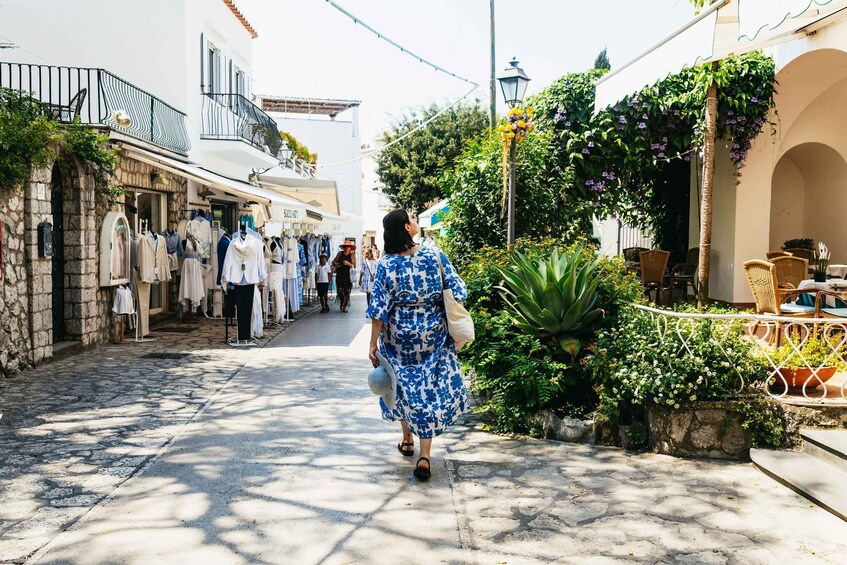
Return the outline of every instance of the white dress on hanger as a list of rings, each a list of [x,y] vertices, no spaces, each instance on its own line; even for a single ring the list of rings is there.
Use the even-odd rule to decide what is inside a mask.
[[[270,266],[270,275],[269,280],[270,284],[270,288],[273,294],[274,312],[273,321],[279,322],[283,320],[286,312],[285,301],[285,294],[283,289],[284,277],[283,255],[281,245],[277,241],[275,248],[272,252],[272,262]]]
[[[199,306],[200,302],[206,295],[205,283],[203,270],[203,266],[198,256],[193,243],[190,239],[185,239],[185,250],[178,297],[178,301],[185,301],[190,302],[190,307],[195,308]]]

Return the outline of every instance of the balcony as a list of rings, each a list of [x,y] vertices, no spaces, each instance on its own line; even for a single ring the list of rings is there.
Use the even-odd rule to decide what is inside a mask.
[[[156,97],[113,74],[103,69],[54,66],[0,62],[0,87],[18,91],[41,101],[57,120],[63,123],[71,123],[77,119],[84,124],[104,126],[184,155],[189,151],[190,144],[184,122],[185,114]]]
[[[280,152],[283,145],[276,123],[267,114],[245,97],[239,94],[223,93],[208,93],[203,96],[203,121],[202,138],[245,142],[277,160],[282,160]]]

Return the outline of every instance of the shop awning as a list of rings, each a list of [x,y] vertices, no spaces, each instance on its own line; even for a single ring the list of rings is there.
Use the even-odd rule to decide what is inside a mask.
[[[320,180],[297,178],[290,178],[266,174],[258,174],[257,179],[260,186],[280,194],[300,200],[320,210],[334,214],[338,214],[340,210],[338,196],[337,183],[332,180]]]
[[[122,144],[122,151],[132,158],[163,169],[183,177],[238,197],[259,202],[263,204],[278,204],[305,207],[302,201],[244,182],[222,176],[202,168],[196,163],[180,161],[172,158],[163,156],[128,144]]]
[[[423,229],[438,229],[438,224],[440,224],[444,217],[449,211],[449,199],[444,199],[434,205],[419,215],[418,220],[419,227]]]
[[[847,16],[847,0],[719,0],[705,8],[694,18],[678,30],[628,63],[602,77],[596,84],[595,113],[685,68],[761,49],[806,36]]]

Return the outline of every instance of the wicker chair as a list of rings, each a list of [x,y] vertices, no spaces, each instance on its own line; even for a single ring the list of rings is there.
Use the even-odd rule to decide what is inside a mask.
[[[792,253],[785,251],[770,251],[766,253],[767,260],[770,261],[775,258],[779,257],[792,256]]]
[[[648,251],[648,248],[638,247],[629,247],[631,248],[626,248],[622,251],[625,261],[634,262],[640,262],[640,253],[644,251]]]
[[[664,281],[666,271],[670,252],[658,250],[641,251],[639,255],[640,259],[641,281],[645,290],[645,294],[649,297],[651,291],[656,291],[656,304],[661,303],[661,299],[662,291],[665,290]]]
[[[693,294],[697,293],[696,284],[696,276],[699,263],[699,247],[689,248],[686,262],[675,265],[671,270],[671,281],[670,288],[672,293],[675,288],[682,288],[683,292],[683,298],[687,297],[687,289],[690,284]]]
[[[758,260],[752,260],[744,263],[743,265],[748,282],[755,301],[757,314],[768,316],[783,316],[814,317],[816,307],[790,303],[784,303],[784,299],[804,293],[817,294],[814,290],[778,289],[776,270],[774,263]],[[771,336],[779,346],[781,336],[780,323],[774,321],[774,332]],[[758,323],[751,330],[755,332]]]
[[[791,255],[803,258],[810,262],[814,261],[814,252],[812,249],[798,248],[788,248],[783,251],[791,254]]]
[[[808,260],[800,257],[792,256],[775,257],[771,262],[775,265],[776,279],[779,288],[784,289],[799,288],[800,282],[808,278]]]

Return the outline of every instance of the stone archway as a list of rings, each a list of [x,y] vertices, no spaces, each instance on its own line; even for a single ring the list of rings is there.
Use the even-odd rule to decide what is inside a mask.
[[[822,143],[813,142],[796,145],[782,156],[774,169],[771,181],[771,200],[769,246],[772,250],[780,249],[787,239],[808,238],[825,242],[831,251],[833,262],[847,263],[847,229],[843,213],[847,206],[847,162],[840,153],[830,146]]]

